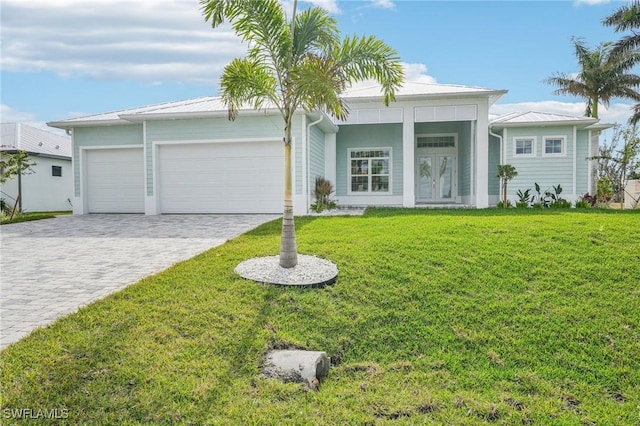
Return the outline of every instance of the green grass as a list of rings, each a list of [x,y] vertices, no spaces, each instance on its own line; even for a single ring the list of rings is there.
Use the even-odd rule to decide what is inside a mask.
[[[332,259],[340,268],[337,284],[318,291],[259,286],[235,276],[232,268],[248,257],[275,254],[279,245],[279,222],[273,222],[145,280],[38,331],[2,352],[2,408],[68,409],[68,424],[385,424],[478,424],[631,425],[640,423],[640,249],[638,212],[592,211],[480,211],[378,210],[359,217],[297,218],[299,251]],[[318,392],[305,391],[301,386],[264,379],[259,374],[260,359],[268,348],[290,346],[326,351],[335,364]]]
[[[0,225],[23,222],[45,219],[53,218],[57,216],[64,215],[68,215],[72,213],[71,211],[56,211],[52,212],[45,212],[23,213],[17,213],[11,220],[9,215],[2,215],[2,219],[0,221]]]

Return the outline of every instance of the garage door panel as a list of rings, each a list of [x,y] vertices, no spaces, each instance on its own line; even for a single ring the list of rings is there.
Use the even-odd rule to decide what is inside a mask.
[[[89,213],[144,213],[144,177],[143,150],[137,149],[110,149],[88,150],[86,154],[86,185],[87,207]]]
[[[283,208],[284,166],[282,142],[255,143],[191,144],[162,145],[158,149],[158,165],[160,208],[163,213],[279,213]]]

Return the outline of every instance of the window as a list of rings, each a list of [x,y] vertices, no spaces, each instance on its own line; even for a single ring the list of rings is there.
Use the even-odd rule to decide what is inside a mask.
[[[565,151],[564,147],[565,145],[565,137],[557,137],[544,137],[544,156],[565,156]]]
[[[383,148],[381,149],[357,149],[349,150],[349,167],[350,193],[390,193],[391,161],[391,148]]]
[[[53,165],[52,168],[52,176],[57,177],[61,177],[62,175],[62,167]]]
[[[417,148],[455,148],[456,144],[456,135],[431,135],[427,136],[417,136]]]
[[[536,139],[533,137],[519,137],[514,139],[514,148],[513,157],[534,157],[536,154]]]

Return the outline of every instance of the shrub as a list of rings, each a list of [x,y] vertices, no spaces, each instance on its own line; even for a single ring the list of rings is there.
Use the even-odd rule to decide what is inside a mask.
[[[529,188],[523,192],[519,189],[516,194],[518,196],[518,200],[516,203],[516,207],[519,208],[525,208],[529,207],[531,200],[531,189]]]
[[[315,180],[315,184],[314,195],[316,202],[311,205],[311,209],[316,212],[321,212],[326,209],[329,210],[333,209],[337,207],[337,203],[329,198],[333,192],[333,184],[328,180],[322,177],[318,176]]]

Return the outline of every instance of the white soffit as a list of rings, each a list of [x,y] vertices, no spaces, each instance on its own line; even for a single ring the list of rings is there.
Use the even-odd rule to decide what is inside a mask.
[[[346,121],[342,122],[337,120],[337,124],[365,124],[388,123],[403,123],[403,108],[384,108],[362,109],[352,110],[348,116]]]
[[[414,116],[415,122],[436,122],[459,121],[470,121],[477,120],[477,105],[457,105],[455,106],[442,106],[416,107],[414,110],[415,118]]]

